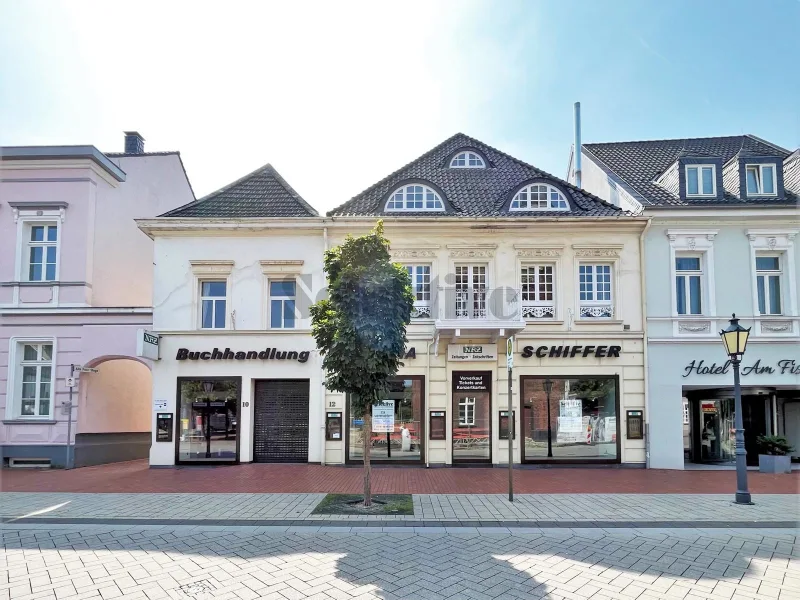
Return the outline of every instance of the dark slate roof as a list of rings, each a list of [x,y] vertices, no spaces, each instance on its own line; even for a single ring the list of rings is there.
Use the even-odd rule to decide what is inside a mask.
[[[233,218],[298,217],[315,217],[319,214],[289,185],[271,165],[267,164],[238,180],[196,201],[160,215],[162,217]]]
[[[646,205],[664,207],[670,206],[751,204],[768,205],[792,205],[798,202],[797,195],[787,190],[785,197],[738,197],[725,190],[723,199],[681,198],[654,182],[680,157],[713,157],[721,159],[723,165],[739,156],[779,157],[782,161],[789,155],[789,151],[750,134],[736,136],[583,144],[583,152],[608,174],[620,180],[637,200]]]
[[[620,209],[587,192],[464,134],[458,133],[328,213],[329,216],[359,216],[426,217],[447,216],[484,217],[509,216],[513,217],[620,216],[627,214]],[[509,212],[508,205],[513,195],[523,184],[537,181],[553,184],[564,192],[570,205],[570,210],[566,212],[541,211]],[[446,207],[446,212],[432,212],[384,211],[385,205],[389,195],[403,184],[413,182],[427,184],[441,194]],[[468,149],[475,151],[488,161],[487,168],[449,168],[450,159],[459,151]]]

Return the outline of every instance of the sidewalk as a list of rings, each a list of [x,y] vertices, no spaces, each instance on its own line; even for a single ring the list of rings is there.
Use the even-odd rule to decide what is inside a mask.
[[[347,526],[370,522],[400,526],[435,524],[446,526],[602,527],[607,526],[630,527],[701,527],[705,526],[728,527],[758,526],[763,527],[796,527],[800,518],[800,503],[797,495],[779,494],[754,496],[755,504],[749,507],[732,503],[733,495],[701,494],[520,494],[512,504],[505,496],[487,494],[413,495],[414,515],[384,515],[368,516],[311,514],[325,494],[221,494],[205,495],[179,493],[167,494],[100,494],[7,492],[0,494],[0,516],[7,525],[26,523],[111,523],[237,525],[322,525]]]

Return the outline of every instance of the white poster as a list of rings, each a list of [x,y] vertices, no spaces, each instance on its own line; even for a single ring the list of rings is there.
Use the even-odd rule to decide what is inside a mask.
[[[155,399],[153,403],[153,407],[154,411],[160,411],[167,410],[168,401],[167,400],[159,399]]]
[[[394,432],[394,401],[383,401],[377,404],[372,407],[372,431],[375,433],[389,433]]]

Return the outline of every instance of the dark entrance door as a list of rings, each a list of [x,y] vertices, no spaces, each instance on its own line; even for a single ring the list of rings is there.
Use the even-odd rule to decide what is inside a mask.
[[[255,383],[254,424],[254,462],[308,462],[309,425],[309,380],[262,380]]]

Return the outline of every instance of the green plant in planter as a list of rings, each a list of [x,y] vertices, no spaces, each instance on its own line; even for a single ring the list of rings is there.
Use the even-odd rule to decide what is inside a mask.
[[[789,443],[785,437],[768,435],[764,436],[758,436],[757,441],[759,449],[759,453],[764,455],[783,456],[789,453],[793,450],[793,446]]]

